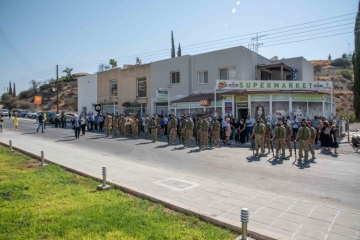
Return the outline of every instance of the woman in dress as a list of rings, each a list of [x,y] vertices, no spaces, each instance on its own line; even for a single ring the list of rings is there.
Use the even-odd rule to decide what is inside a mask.
[[[240,143],[242,146],[245,142],[245,138],[246,134],[245,136],[246,131],[246,127],[243,117],[240,122],[238,130],[239,130],[240,136]]]
[[[329,135],[330,135],[326,130],[328,127],[330,130],[330,126],[328,122],[326,121],[323,122],[323,123],[319,125],[319,129],[321,145],[321,149],[320,153],[323,153],[324,149],[329,147]]]
[[[337,151],[337,149],[339,146],[336,140],[336,135],[335,133],[336,127],[337,126],[333,125],[332,124],[330,132],[329,147],[329,151],[331,155],[332,153],[331,151],[333,147],[334,149],[334,153],[335,155],[338,154]]]
[[[230,136],[232,133],[231,125],[230,122],[230,118],[227,118],[226,121],[226,129],[225,134],[226,138],[225,140],[225,144],[230,145]]]

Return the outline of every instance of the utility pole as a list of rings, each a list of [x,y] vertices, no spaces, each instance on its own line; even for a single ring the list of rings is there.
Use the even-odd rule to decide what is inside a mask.
[[[347,85],[346,100],[347,116],[347,121],[348,125],[347,134],[348,140],[350,143],[349,129],[350,125],[349,127],[350,124],[349,119],[349,106],[348,91],[348,87]]]
[[[254,55],[255,55],[254,59],[255,69],[255,80],[257,80],[257,57],[259,45],[260,46],[264,45],[262,44],[264,43],[259,43],[259,39],[262,37],[269,35],[267,34],[259,36],[258,37],[258,33],[256,33],[256,37],[250,39],[253,41],[255,40],[257,42],[253,45],[254,51]]]
[[[57,114],[59,111],[59,86],[58,71],[58,65],[56,65],[56,71],[57,85]]]

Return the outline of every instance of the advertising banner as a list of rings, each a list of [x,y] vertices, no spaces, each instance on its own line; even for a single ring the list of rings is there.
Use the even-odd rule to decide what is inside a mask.
[[[200,106],[207,106],[211,105],[211,102],[208,100],[201,100],[200,102]]]
[[[232,102],[225,102],[225,110],[228,111],[232,111]]]
[[[35,96],[34,99],[34,104],[41,105],[42,103],[42,96]]]
[[[159,90],[158,88],[157,93],[157,100],[162,101],[167,101],[168,99],[168,91],[166,90]]]
[[[218,90],[264,90],[322,90],[332,90],[333,86],[332,82],[324,81],[319,81],[315,82],[313,81],[309,82],[301,81],[278,81],[244,80],[216,80],[216,86]]]

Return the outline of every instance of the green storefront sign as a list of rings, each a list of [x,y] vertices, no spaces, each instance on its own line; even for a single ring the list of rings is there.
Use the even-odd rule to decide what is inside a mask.
[[[270,95],[262,94],[259,94],[255,95],[251,95],[251,101],[270,101]]]
[[[236,102],[248,102],[248,95],[243,95],[239,96],[236,96],[235,98]]]
[[[272,101],[289,101],[289,95],[287,94],[276,94],[272,95]]]
[[[318,102],[322,102],[322,96],[320,95],[312,95],[300,94],[298,95],[292,95],[292,101],[307,101]]]

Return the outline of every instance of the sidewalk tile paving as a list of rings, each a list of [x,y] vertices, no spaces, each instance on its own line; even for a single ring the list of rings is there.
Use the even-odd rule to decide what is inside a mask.
[[[287,239],[337,239],[360,239],[360,213],[334,207],[325,206],[320,203],[315,203],[246,188],[239,185],[222,183],[170,171],[165,169],[155,168],[128,161],[115,156],[105,156],[92,151],[84,151],[76,145],[66,145],[59,142],[55,148],[53,143],[23,135],[19,136],[4,132],[1,136],[0,141],[7,144],[11,136],[14,146],[22,149],[33,154],[39,155],[41,151],[45,149],[45,158],[64,166],[94,177],[101,178],[101,167],[107,167],[107,181],[146,194],[154,198],[166,199],[175,205],[179,204],[190,209],[197,209],[197,212],[205,213],[211,217],[220,217],[231,221],[240,225],[240,212],[242,207],[247,207],[250,212],[249,230],[256,229],[283,235]]]

